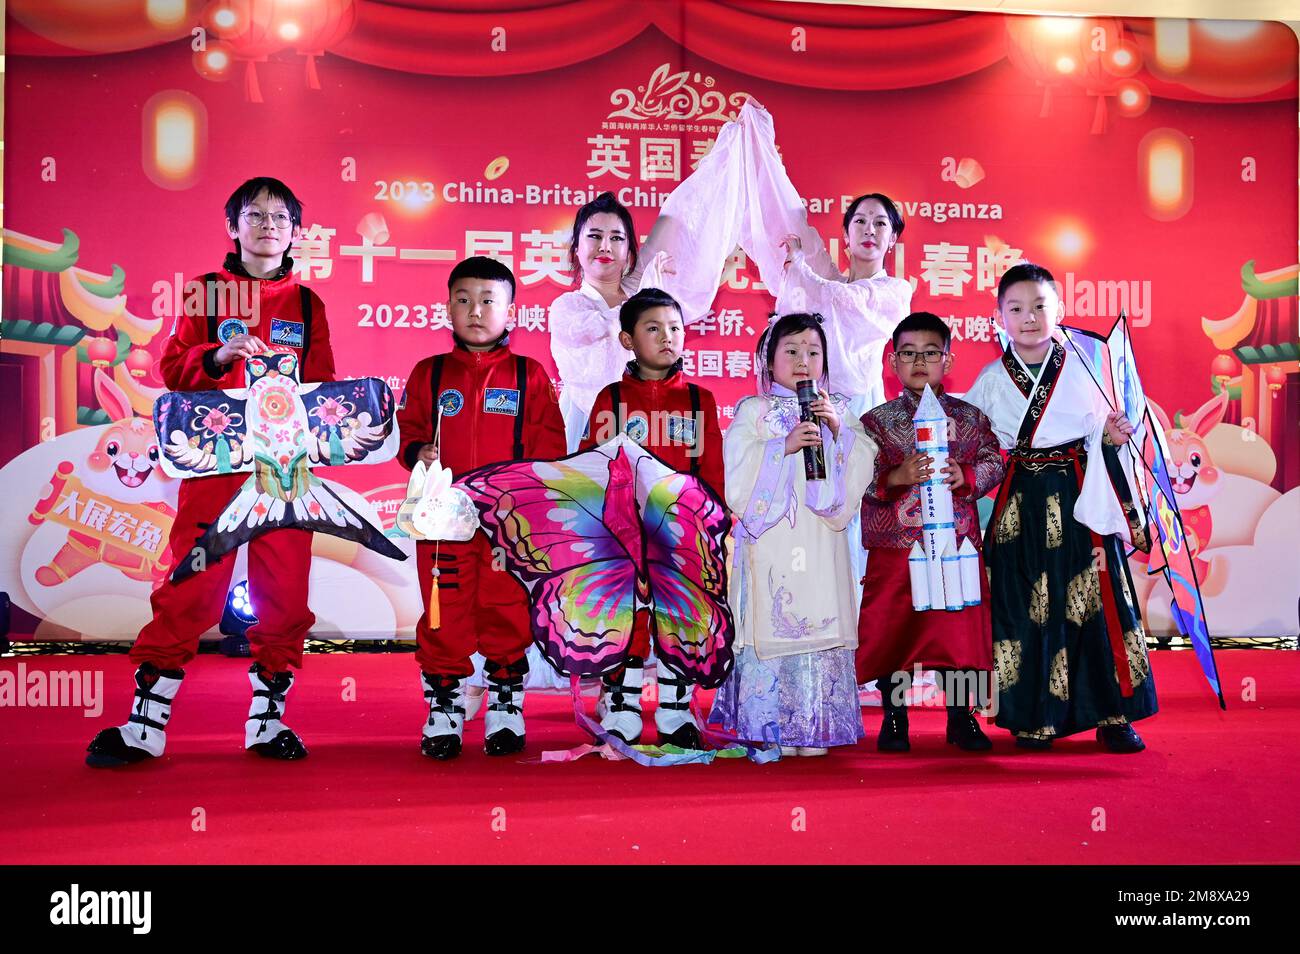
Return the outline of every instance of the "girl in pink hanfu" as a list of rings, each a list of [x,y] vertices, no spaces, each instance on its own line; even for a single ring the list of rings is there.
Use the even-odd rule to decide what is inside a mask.
[[[724,440],[727,506],[739,517],[729,597],[736,626],[735,668],[718,691],[710,720],[750,742],[779,742],[783,755],[825,755],[829,746],[856,744],[864,736],[853,663],[857,639],[857,596],[847,528],[873,475],[877,447],[848,412],[847,398],[823,391],[811,407],[819,422],[801,423],[796,382],[809,379],[826,385],[825,336],[817,316],[793,313],[777,320],[759,342],[756,356],[766,393],[742,400]],[[820,445],[825,453],[826,480],[806,480],[803,449]]]

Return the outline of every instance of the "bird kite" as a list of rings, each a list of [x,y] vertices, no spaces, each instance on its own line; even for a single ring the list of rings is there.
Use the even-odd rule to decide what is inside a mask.
[[[249,473],[249,478],[194,546],[205,559],[179,560],[171,578],[177,583],[264,532],[288,527],[326,533],[352,540],[395,560],[407,559],[368,518],[347,505],[329,483],[311,474],[312,467],[381,462],[394,458],[399,442],[392,391],[378,378],[299,384],[297,356],[287,352],[255,356],[246,360],[248,387],[240,389],[166,393],[155,402],[154,421],[162,451],[162,469],[175,478],[188,479],[220,474]]]

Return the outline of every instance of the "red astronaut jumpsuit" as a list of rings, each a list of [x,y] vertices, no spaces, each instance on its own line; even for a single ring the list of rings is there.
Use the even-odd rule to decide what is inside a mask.
[[[723,448],[715,398],[708,389],[688,383],[678,364],[666,379],[654,380],[640,378],[633,360],[619,382],[606,386],[595,399],[580,449],[586,450],[610,440],[620,432],[626,433],[677,471],[701,477],[725,504]],[[647,612],[637,612],[628,656],[645,659],[650,649]],[[616,417],[613,410],[615,402],[621,406]]]
[[[433,443],[438,404],[442,405],[440,460],[457,477],[486,464],[523,459],[556,459],[567,453],[563,421],[551,381],[540,362],[511,352],[506,335],[492,351],[474,352],[457,343],[452,351],[423,359],[411,371],[397,416],[403,443],[402,464],[412,469],[424,444]],[[526,672],[525,654],[531,638],[526,590],[502,567],[494,568],[491,548],[485,536],[478,532],[470,542],[417,542],[417,570],[425,611],[417,626],[417,661],[425,674],[447,677],[467,677],[473,674],[471,656],[476,650],[486,658],[485,675],[498,678]],[[436,550],[439,571],[440,627],[435,630],[428,626],[429,595]]]
[[[230,283],[216,288],[239,293],[221,301],[258,302],[255,312],[241,314],[223,306],[212,314],[180,314],[161,360],[162,379],[171,391],[189,391],[246,387],[244,360],[238,359],[223,368],[214,364],[223,324],[237,317],[248,331],[277,351],[294,353],[299,357],[300,381],[325,383],[336,378],[324,306],[318,296],[293,280],[290,260],[268,280],[251,279],[236,256],[230,254],[222,270],[198,280]],[[248,578],[252,611],[259,621],[247,631],[252,657],[271,673],[301,666],[304,638],[316,619],[307,606],[312,533],[284,528],[259,536],[248,543]],[[152,593],[153,619],[141,630],[129,655],[136,664],[150,662],[163,670],[181,668],[196,655],[200,635],[219,623],[224,611],[235,560],[232,553],[181,582],[162,581]],[[225,474],[181,480],[177,513],[169,538],[174,561],[189,559],[197,540],[221,512],[250,475]],[[239,327],[226,325],[225,338]]]

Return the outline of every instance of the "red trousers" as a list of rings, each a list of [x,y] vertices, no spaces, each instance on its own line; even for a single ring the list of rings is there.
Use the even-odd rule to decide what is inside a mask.
[[[431,675],[465,677],[473,674],[471,655],[477,651],[492,665],[486,675],[501,676],[508,667],[521,665],[531,638],[527,592],[502,565],[494,569],[491,546],[484,535],[478,533],[468,542],[417,542],[417,571],[425,612],[417,625],[417,660],[422,671]],[[435,548],[439,573],[440,628],[430,630],[428,612]]]
[[[644,660],[649,654],[651,647],[651,641],[649,629],[649,611],[644,609],[637,612],[634,619],[634,625],[629,647],[629,656]]]
[[[247,632],[253,658],[274,673],[301,666],[304,638],[316,620],[307,605],[312,535],[309,531],[285,529],[270,532],[248,543],[248,582],[253,614],[259,619]],[[226,604],[236,556],[232,553],[178,584],[165,578],[150,596],[154,617],[140,632],[129,655],[135,663],[150,662],[162,669],[180,668],[196,656],[200,635],[219,624]],[[208,525],[215,520],[249,475],[232,474],[182,480],[177,513],[169,538],[175,562],[191,559],[191,550]]]
[[[924,670],[992,670],[992,638],[989,589],[981,555],[981,601],[979,605],[952,612],[936,610],[918,611],[913,609],[907,549],[878,547],[871,549],[867,564],[859,622],[859,642],[855,655],[856,672],[859,684],[887,676],[898,671],[909,671],[917,664]]]

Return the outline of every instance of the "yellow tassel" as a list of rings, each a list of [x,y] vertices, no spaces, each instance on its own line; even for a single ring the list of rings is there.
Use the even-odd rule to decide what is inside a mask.
[[[430,589],[430,594],[428,608],[428,624],[430,629],[435,630],[440,628],[440,609],[438,577],[434,574]]]

